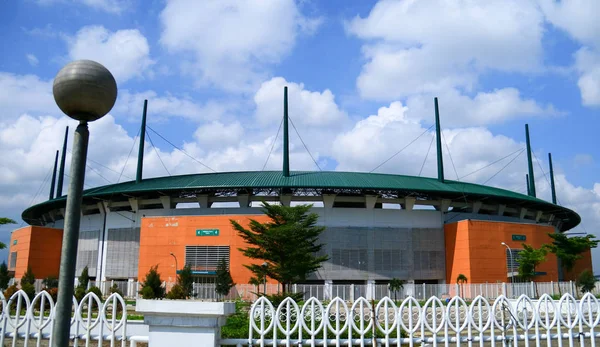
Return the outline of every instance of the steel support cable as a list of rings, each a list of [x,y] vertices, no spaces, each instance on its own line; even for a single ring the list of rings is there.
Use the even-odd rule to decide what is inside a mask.
[[[451,163],[455,172],[457,179],[457,181],[460,181],[460,179],[457,172],[452,156],[448,145],[443,132],[441,132],[442,136],[444,142],[450,158]]]
[[[191,159],[195,161],[211,171],[216,172],[218,172],[217,171],[211,168],[197,159],[192,156],[184,150],[175,145],[156,131],[151,127],[147,125],[147,128],[157,135],[166,142],[187,156]]]
[[[382,163],[370,171],[368,172],[371,173],[373,172],[385,164],[399,154],[408,147],[415,142],[432,128],[433,128],[434,125],[431,125],[431,126],[414,139],[401,149],[397,152],[387,159]]]
[[[283,117],[282,119],[279,126],[279,127],[277,131],[276,136],[272,142],[271,147],[270,145],[270,150],[268,154],[267,158],[261,170],[262,172],[265,169],[271,154],[273,150],[279,134],[283,123]],[[289,120],[289,117],[288,118]]]
[[[288,115],[288,118],[300,140],[304,147],[315,164],[319,170],[320,171],[322,171],[316,160],[314,158],[303,140],[298,131],[292,119]]]
[[[134,148],[140,133],[141,129],[137,131],[139,132],[138,133],[134,138],[134,142],[133,140],[132,146],[127,157],[122,169],[118,178],[117,183],[121,180],[120,179],[123,175],[123,173],[125,169],[129,158]]]
[[[149,133],[147,133],[148,137],[148,138],[156,153],[159,160],[169,176],[171,176],[171,174],[164,163],[160,156],[158,151],[151,138]]]
[[[89,161],[93,163],[113,172],[117,174],[119,174],[119,171],[117,171],[107,166],[102,164],[99,162],[93,160],[89,158],[86,160]],[[133,180],[135,179],[131,177],[126,175],[123,175],[123,177],[125,177],[129,179]]]
[[[472,172],[468,174],[461,177],[459,178],[462,179],[471,175],[487,168],[501,161],[510,157],[523,149],[521,148],[504,157],[501,158],[491,163]]]
[[[51,175],[53,170],[53,166],[52,166],[47,173],[35,194],[30,203],[28,206],[32,206],[34,201],[36,200],[38,196],[42,191],[45,186],[46,183],[49,179]],[[22,224],[26,221],[23,220],[20,225],[19,228],[20,228],[24,225]]]
[[[505,165],[497,172],[489,178],[484,182],[481,184],[484,185],[496,176],[501,172],[519,157],[525,150],[526,149],[522,149],[520,152]]]
[[[88,163],[87,164],[87,159],[86,161],[86,165],[90,170],[98,175],[98,176],[106,181],[110,184],[112,184],[112,182],[102,175],[99,171],[94,168]],[[69,153],[73,153],[69,150],[68,151]]]
[[[540,169],[548,184],[551,190],[551,184],[548,178],[546,173],[545,173],[541,164],[539,160],[533,151],[532,152],[532,153]],[[583,223],[583,219],[580,223],[581,227],[587,235],[587,231]],[[557,195],[556,199],[558,204],[561,205],[562,205]],[[555,181],[555,185],[556,187],[556,183]]]
[[[421,174],[424,168],[424,166],[428,157],[428,155],[430,152],[433,142],[434,142],[435,136],[432,136],[432,140],[431,141],[427,152],[423,162],[420,170],[418,176],[421,176]]]

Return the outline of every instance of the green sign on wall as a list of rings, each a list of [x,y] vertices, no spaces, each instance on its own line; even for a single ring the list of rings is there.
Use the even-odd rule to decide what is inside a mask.
[[[17,240],[14,240],[13,243],[13,245],[17,245]]]
[[[196,230],[196,236],[218,236],[219,234],[219,229],[200,229]]]
[[[526,235],[519,235],[513,234],[512,236],[512,240],[515,241],[526,241]]]

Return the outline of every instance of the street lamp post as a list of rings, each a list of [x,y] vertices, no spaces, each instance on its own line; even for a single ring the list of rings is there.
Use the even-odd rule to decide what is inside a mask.
[[[513,258],[512,249],[504,242],[502,242],[501,245],[505,246],[509,251],[509,255],[510,265],[509,269],[511,282],[511,288],[512,294],[514,297],[514,274],[513,263],[514,265]]]
[[[173,252],[171,252],[170,255],[174,257],[175,261],[175,266],[176,274],[177,276],[177,271],[178,267],[177,263],[177,259]]]
[[[268,266],[268,265],[265,261],[261,266],[263,267],[264,271],[264,278],[263,293],[266,297],[266,291],[267,281],[266,274],[266,270]]]
[[[88,60],[81,60],[71,62],[62,68],[55,77],[53,85],[53,95],[56,103],[63,113],[71,118],[79,121],[74,137],[70,173],[70,179],[66,203],[59,275],[59,284],[56,308],[56,318],[53,328],[53,347],[67,347],[69,342],[71,323],[72,301],[74,290],[74,282],[82,203],[83,191],[89,136],[88,123],[96,120],[107,114],[113,108],[117,95],[117,87],[116,82],[109,70],[99,63]]]

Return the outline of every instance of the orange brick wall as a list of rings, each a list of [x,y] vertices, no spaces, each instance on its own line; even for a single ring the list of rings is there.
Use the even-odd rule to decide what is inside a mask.
[[[522,249],[523,243],[539,248],[543,244],[552,242],[548,234],[554,232],[554,227],[532,224],[525,224],[502,222],[464,220],[458,222],[445,225],[446,265],[446,277],[447,283],[455,283],[458,274],[464,274],[470,283],[491,283],[507,281],[507,258],[506,247],[500,244],[504,242],[513,249]],[[554,255],[548,254],[545,261],[536,270],[540,272],[546,272],[546,275],[537,276],[535,281],[554,281],[558,280],[557,261]],[[512,234],[525,235],[527,241],[512,241]]]
[[[36,226],[28,226],[14,231],[11,235],[9,254],[9,262],[10,260],[10,253],[17,251],[17,256],[16,267],[10,270],[15,270],[15,279],[20,279],[26,271],[28,266],[31,267],[32,271],[36,278],[41,279],[51,276],[58,277],[59,271],[61,247],[62,247],[62,229],[49,228]],[[14,246],[14,240],[18,242]]]
[[[170,254],[171,252],[177,257],[178,269],[184,268],[185,260],[185,245],[197,245],[230,246],[230,271],[235,284],[246,284],[253,275],[243,264],[250,264],[251,260],[243,256],[238,248],[247,246],[243,239],[239,237],[231,225],[230,218],[247,227],[250,219],[254,219],[263,223],[269,219],[263,215],[224,215],[222,216],[189,216],[167,217],[142,217],[140,237],[140,245],[138,269],[138,280],[143,281],[146,274],[152,266],[158,265],[158,270],[163,280],[173,283],[176,279],[175,260]],[[219,229],[219,236],[196,236],[196,229]]]

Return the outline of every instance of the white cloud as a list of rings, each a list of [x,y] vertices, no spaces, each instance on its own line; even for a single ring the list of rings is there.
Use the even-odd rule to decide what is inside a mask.
[[[38,76],[32,75],[20,75],[4,72],[0,72],[0,89],[3,93],[0,93],[0,105],[2,110],[0,114],[0,124],[11,122],[23,113],[42,114],[60,112],[54,101],[52,94],[52,82],[41,80]]]
[[[97,61],[107,67],[113,74],[118,83],[123,82],[135,77],[141,77],[154,62],[150,58],[150,48],[147,40],[137,29],[119,30],[115,32],[111,32],[102,26],[87,26],[80,29],[74,37],[69,38],[68,42],[69,50],[69,57],[72,59],[89,59]]]
[[[201,85],[213,85],[231,91],[251,91],[267,73],[267,65],[278,63],[292,48],[300,32],[313,33],[316,29],[320,20],[308,18],[302,15],[296,3],[291,0],[271,0],[255,2],[236,1],[232,0],[212,2],[185,0],[174,0],[168,2],[160,16],[163,29],[160,41],[172,53],[190,53],[192,57],[184,66],[184,72],[194,74]]]
[[[35,55],[31,54],[27,54],[26,57],[27,60],[30,65],[34,67],[38,65],[39,63],[39,61]]]
[[[576,58],[575,66],[579,74],[578,84],[581,93],[582,103],[587,106],[600,106],[600,51],[595,52],[588,48],[584,47],[575,53],[575,60]]]
[[[576,0],[566,1],[538,0],[539,4],[545,15],[548,21],[568,34],[574,39],[584,45],[574,54],[575,62],[574,66],[579,76],[578,82],[578,86],[581,92],[582,104],[586,106],[600,106],[600,34],[600,22],[597,17],[600,12],[600,2],[596,0]]]
[[[225,147],[237,145],[241,141],[244,134],[244,130],[241,124],[236,121],[230,124],[224,124],[218,121],[214,121],[199,127],[194,134],[194,137],[201,146],[213,148],[216,147]]]
[[[132,93],[128,90],[121,90],[113,113],[118,114],[125,114],[133,119],[140,120],[142,112],[144,100],[148,100],[148,118],[150,122],[160,121],[172,117],[180,117],[195,121],[220,119],[224,115],[236,106],[234,102],[227,103],[223,102],[209,101],[204,104],[199,104],[189,97],[179,97],[168,94],[159,96],[156,92],[151,90],[142,92]]]
[[[129,1],[125,0],[60,0],[37,0],[36,2],[41,5],[50,5],[59,3],[72,5],[73,4],[81,4],[90,7],[94,9],[103,11],[109,13],[115,14],[119,14],[127,8]]]
[[[366,18],[356,17],[346,25],[349,32],[366,41],[362,51],[367,61],[357,81],[357,86],[362,96],[369,99],[387,100],[422,92],[434,92],[451,87],[472,88],[476,82],[478,73],[487,69],[526,72],[539,68],[542,50],[543,17],[532,2],[499,0],[480,2],[463,2],[427,0],[419,1],[393,1],[383,0],[378,2]]]
[[[297,124],[319,127],[337,125],[346,120],[347,115],[337,107],[333,93],[328,89],[322,92],[310,91],[305,89],[303,84],[288,82],[283,78],[279,77],[275,77],[268,81],[264,82],[254,96],[254,101],[257,107],[256,116],[260,123],[265,124],[269,123],[277,125],[283,116],[283,103],[284,87],[288,86],[288,108],[294,112],[289,115]]]
[[[553,105],[541,105],[531,99],[524,99],[516,88],[505,88],[494,90],[490,92],[477,92],[473,98],[462,94],[457,89],[448,89],[435,94],[438,98],[441,118],[445,128],[450,127],[477,126],[481,125],[496,124],[519,118],[540,116],[555,116],[564,114],[555,109]],[[410,109],[409,116],[430,123],[434,121],[434,94],[425,93],[407,98],[407,105]]]

